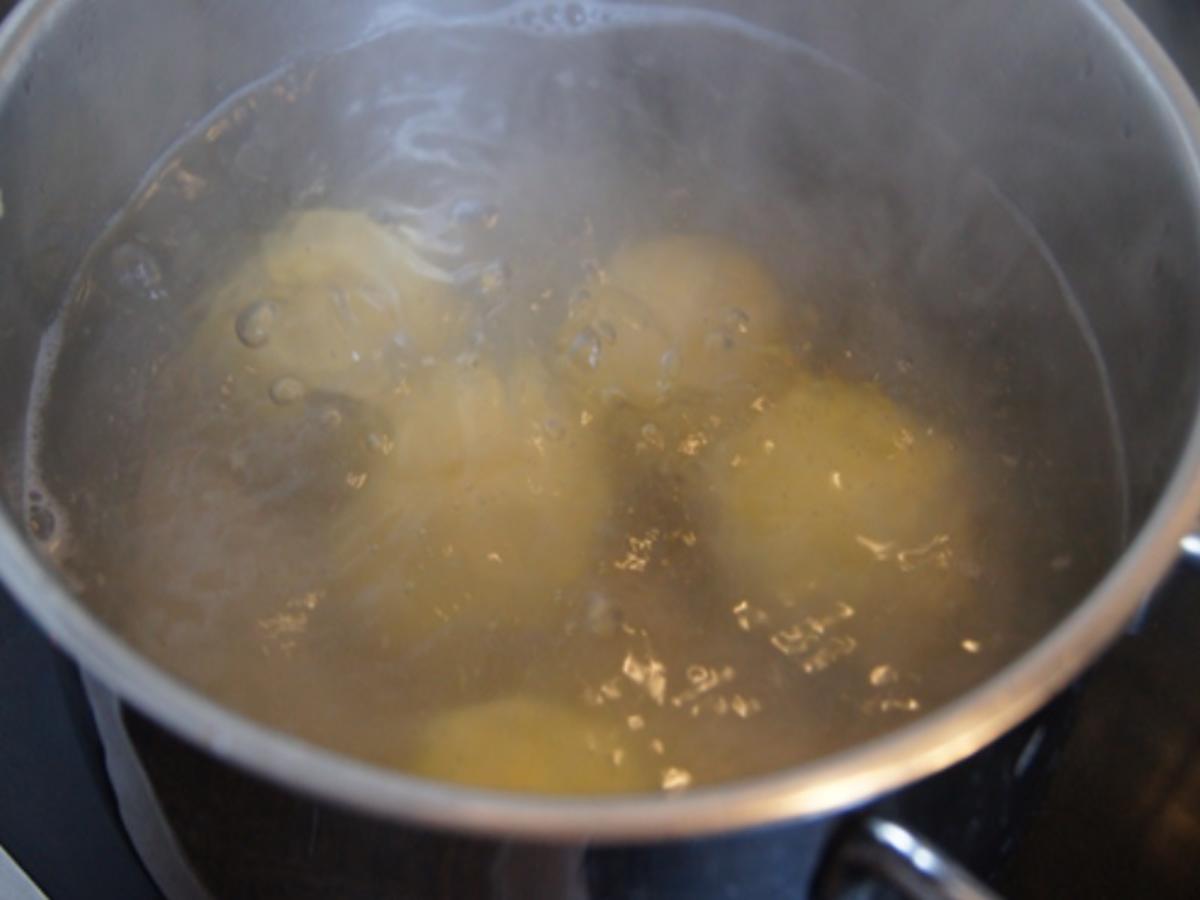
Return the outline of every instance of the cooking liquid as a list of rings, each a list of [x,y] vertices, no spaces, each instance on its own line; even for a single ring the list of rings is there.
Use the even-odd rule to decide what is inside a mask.
[[[918,197],[889,189],[873,154],[853,148],[785,152],[766,138],[745,94],[695,80],[680,100],[667,76],[681,59],[638,32],[583,26],[567,41],[511,27],[415,28],[282,73],[232,100],[173,150],[95,247],[43,352],[45,390],[29,469],[30,527],[87,603],[141,652],[210,696],[260,721],[371,762],[501,787],[556,791],[671,790],[765,773],[831,753],[907,723],[979,682],[1036,639],[1095,578],[1119,529],[1119,510],[1086,508],[1019,411],[1041,375],[1000,350],[986,367],[960,338],[962,322],[981,320],[962,292],[1038,291],[1061,303],[1049,268],[978,176],[929,138],[955,197],[1001,238],[1004,273],[968,271],[918,281],[904,229],[924,230],[926,256],[962,251],[954,225],[921,219]],[[537,601],[487,606],[497,584],[484,568],[474,583],[443,576],[463,541],[453,527],[435,536],[411,494],[389,495],[389,479],[413,464],[395,449],[405,427],[458,433],[471,422],[436,421],[404,395],[427,388],[430,369],[509,374],[531,364],[548,375],[554,415],[519,423],[519,440],[587,440],[579,482],[606,486],[590,503],[587,564],[535,586]],[[679,361],[662,355],[663,404],[645,409],[578,384],[624,336],[572,325],[571,306],[605,283],[620,250],[676,235],[708,235],[759,264],[779,286],[783,332],[771,373],[686,398],[669,391]],[[398,332],[365,393],[253,362],[276,324],[252,291],[239,299],[226,328],[212,319],[217,298],[304,209],[345,211],[391,236],[409,268],[461,306],[463,327],[431,356]],[[872,453],[835,430],[856,416],[881,416],[900,454],[914,441],[938,448],[907,500],[924,515],[920,545],[896,546],[886,534],[820,531],[821,553],[798,549],[813,578],[730,549],[730,537],[758,533],[722,518],[746,482],[714,474],[738,463],[739,434],[827,466],[805,509],[820,523],[845,472],[888,471],[894,451]],[[534,770],[494,776],[426,763],[442,741],[485,745]],[[470,545],[500,566],[553,569],[542,532],[500,519],[493,526],[517,557]],[[811,442],[762,420],[808,383],[819,385],[804,412],[819,430]],[[579,747],[556,759],[547,745],[582,743],[607,767],[596,779],[554,774]],[[730,296],[711,365],[757,321]],[[754,41],[699,22],[686,40],[739,46],[746,59],[763,54]],[[388,602],[438,607],[420,627],[394,626]],[[821,160],[821,188],[772,181]],[[1102,393],[1093,384],[1079,407],[1104,418]],[[1114,452],[1099,444],[1096,479],[1111,478]],[[791,60],[816,85],[836,75]],[[1064,535],[1074,517],[1090,519],[1091,531]],[[787,91],[763,74],[761,97]],[[517,72],[491,80],[498,59]],[[851,135],[860,123],[826,119]],[[440,475],[414,478],[436,492]],[[1084,340],[1061,351],[1087,357]],[[1002,314],[984,320],[1002,334]]]

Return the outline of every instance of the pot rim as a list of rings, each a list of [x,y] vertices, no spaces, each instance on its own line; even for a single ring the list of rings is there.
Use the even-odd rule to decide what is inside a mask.
[[[1041,641],[982,684],[947,705],[899,729],[839,753],[766,776],[674,794],[584,798],[538,797],[442,785],[360,762],[268,728],[219,705],[143,658],[92,615],[25,541],[20,528],[6,515],[0,515],[0,571],[18,602],[60,648],[128,703],[216,758],[297,791],[383,818],[462,832],[550,841],[650,841],[702,836],[784,821],[819,817],[852,809],[960,761],[982,749],[1047,703],[1115,639],[1174,560],[1200,506],[1200,421],[1197,417],[1172,477],[1140,532],[1088,597]],[[1185,177],[1200,202],[1200,107],[1171,61],[1122,0],[1080,0],[1125,52],[1143,68],[1151,97],[1175,133]],[[0,27],[0,99],[12,85],[40,35],[53,27],[67,5],[59,0],[25,0]]]

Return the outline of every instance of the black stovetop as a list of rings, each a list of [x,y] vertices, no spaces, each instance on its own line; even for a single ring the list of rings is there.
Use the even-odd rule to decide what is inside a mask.
[[[1138,633],[1124,637],[1090,674],[1073,732],[1045,802],[1015,854],[1000,888],[1007,896],[1027,898],[1190,898],[1200,894],[1200,691],[1195,690],[1195,648],[1200,647],[1200,572],[1180,571],[1164,587]],[[103,770],[100,748],[73,725],[85,702],[73,670],[0,589],[0,843],[53,900],[82,900],[104,895],[131,900],[160,898],[122,830]],[[1195,85],[1200,83],[1200,5],[1192,0],[1139,0],[1135,5]],[[13,5],[0,0],[0,18]]]

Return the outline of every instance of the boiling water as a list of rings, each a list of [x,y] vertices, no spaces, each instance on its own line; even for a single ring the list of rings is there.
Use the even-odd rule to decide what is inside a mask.
[[[43,351],[41,414],[31,425],[29,527],[92,608],[148,657],[220,701],[266,723],[369,761],[471,781],[548,790],[678,789],[775,770],[836,751],[904,724],[974,685],[1026,648],[1093,582],[1119,531],[1114,468],[1102,382],[1075,383],[1067,412],[1048,364],[1028,356],[1027,335],[1058,333],[1056,365],[1096,373],[1051,266],[984,179],[885,97],[829,66],[706,19],[673,20],[670,42],[652,22],[621,28],[573,5],[549,20],[406,27],[343,53],[297,65],[234,99],[173,149],[93,250]],[[272,344],[271,298],[233,287],[295,223],[295,211],[351,211],[351,253],[385,232],[410,275],[461,311],[461,328],[431,356],[397,332],[369,390],[310,382],[303,359],[267,377],[254,352]],[[680,364],[672,349],[656,360],[665,404],[638,405],[590,380],[632,337],[573,312],[620,274],[621,254],[679,234],[719,241],[657,258],[663,290],[726,251],[761,267],[779,286],[778,354],[768,376],[733,374],[719,391],[669,399]],[[588,502],[495,521],[482,539],[435,513],[443,470],[405,457],[473,450],[516,421],[520,438],[559,444],[563,483]],[[868,482],[916,441],[912,480],[860,502],[889,522],[910,506],[929,542],[902,547],[866,530],[839,531],[822,495],[858,472]],[[478,424],[471,391],[530,370],[552,413],[523,419],[502,401],[499,425]],[[481,775],[425,759],[476,742],[504,756],[516,730],[515,761],[574,773]],[[714,372],[764,313],[732,296],[708,340]],[[577,737],[617,775],[579,776],[577,757],[544,748]],[[795,455],[795,465],[757,461],[760,482],[730,472],[779,445]],[[813,495],[781,521],[772,503],[794,483]],[[788,545],[792,518],[814,516],[812,544]],[[1093,438],[1084,463],[1055,450],[1079,433]],[[469,550],[496,563],[496,574],[453,559]],[[576,566],[566,534],[586,534],[586,561]],[[808,459],[822,464],[820,489],[799,477]],[[452,373],[431,411],[431,371]],[[898,442],[883,452],[854,443],[862,434]],[[301,259],[325,253],[319,228]],[[462,518],[489,513],[459,497]],[[232,319],[213,314],[233,291]],[[703,65],[718,50],[727,67]]]

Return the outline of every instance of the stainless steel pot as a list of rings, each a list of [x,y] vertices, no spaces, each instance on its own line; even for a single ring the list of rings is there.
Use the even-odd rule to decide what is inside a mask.
[[[425,783],[327,753],[224,710],[141,659],[85,609],[31,547],[22,518],[22,461],[37,344],[87,246],[172,141],[233,91],[299,56],[346,45],[368,31],[423,15],[445,15],[492,4],[210,0],[113,0],[102,7],[79,0],[29,0],[7,20],[0,32],[0,434],[5,514],[0,520],[0,570],[16,597],[54,640],[94,678],[207,755],[285,787],[419,834],[425,828],[475,835],[483,847],[555,844],[623,848],[657,871],[694,862],[688,841],[711,837],[706,865],[737,856],[741,874],[791,854],[790,886],[805,893],[824,844],[841,817],[978,754],[1047,705],[1116,637],[1178,555],[1200,505],[1200,226],[1200,110],[1171,65],[1129,11],[1117,0],[1000,3],[923,0],[885,8],[866,1],[727,3],[728,11],[857,73],[960,147],[1057,262],[1057,275],[1088,323],[1117,414],[1131,538],[1100,583],[1032,649],[981,686],[908,727],[839,755],[766,778],[670,797],[583,801],[501,796]],[[866,834],[902,850],[901,832],[874,825]],[[1053,343],[1030,331],[1030,341],[1052,355]]]

